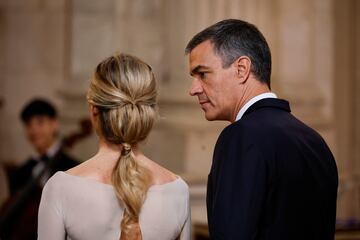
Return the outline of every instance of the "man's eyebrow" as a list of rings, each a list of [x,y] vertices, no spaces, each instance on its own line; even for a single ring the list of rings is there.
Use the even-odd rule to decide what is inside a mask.
[[[201,69],[208,70],[209,68],[209,67],[202,65],[197,65],[196,67],[191,70],[190,75],[192,76],[198,73]]]

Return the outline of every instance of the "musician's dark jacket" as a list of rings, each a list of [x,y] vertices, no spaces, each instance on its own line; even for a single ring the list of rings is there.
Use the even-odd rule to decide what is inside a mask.
[[[10,173],[9,177],[10,193],[14,194],[26,185],[33,176],[33,171],[35,167],[39,162],[39,159],[29,158],[23,165],[19,167],[15,170]],[[51,176],[58,171],[65,171],[77,165],[79,162],[74,159],[66,153],[62,147],[56,152],[54,156],[42,161],[50,162],[48,171],[50,176]]]
[[[318,133],[297,119],[291,114],[288,102],[283,100],[269,98],[258,101],[249,108],[241,119],[233,123],[224,129],[219,137],[215,147],[212,165],[208,179],[207,203],[209,230],[211,239],[265,240],[327,240],[334,239],[338,177],[336,163],[326,143]]]
[[[35,179],[34,170],[38,165],[42,161],[46,168],[44,172],[45,180],[52,176],[52,175],[58,171],[65,171],[77,165],[79,163],[68,155],[64,150],[62,146],[61,146],[52,157],[42,156],[40,160],[32,158],[28,159],[23,165],[9,172],[9,186],[11,198],[9,199],[14,202],[9,202],[2,210],[4,212],[10,209],[12,209],[11,213],[1,228],[1,236],[5,239],[15,239],[19,240],[24,239],[30,240],[33,239],[37,239],[37,215],[41,197],[42,188],[44,183],[42,182],[43,178]]]

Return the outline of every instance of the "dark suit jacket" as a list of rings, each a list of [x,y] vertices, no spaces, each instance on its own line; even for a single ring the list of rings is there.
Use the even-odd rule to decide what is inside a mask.
[[[9,206],[4,207],[10,209],[15,209],[9,217],[1,228],[0,236],[6,239],[14,239],[18,240],[25,239],[30,240],[37,239],[37,215],[41,197],[42,187],[34,178],[32,173],[34,168],[39,162],[39,161],[30,158],[21,166],[9,173],[9,182],[12,202],[9,202]],[[65,153],[61,147],[60,150],[55,154],[53,158],[47,159],[49,177],[58,171],[65,171],[77,165],[79,163]],[[29,188],[32,184],[34,187]],[[21,194],[25,192],[28,194]],[[18,197],[22,195],[25,197]]]
[[[16,169],[10,173],[9,178],[10,190],[11,194],[15,193],[25,186],[33,176],[32,177],[32,172],[34,168],[40,161],[30,158],[24,163],[24,164]],[[79,163],[71,157],[61,148],[60,148],[58,152],[54,155],[55,156],[47,161],[52,161],[49,168],[50,176],[51,176],[58,171],[65,171],[77,165]]]
[[[208,179],[207,204],[209,230],[211,239],[268,240],[325,240],[334,239],[338,179],[336,163],[326,143],[318,133],[291,115],[288,101],[268,98],[258,101],[248,109],[240,120],[226,127],[220,135],[215,147],[212,166]]]

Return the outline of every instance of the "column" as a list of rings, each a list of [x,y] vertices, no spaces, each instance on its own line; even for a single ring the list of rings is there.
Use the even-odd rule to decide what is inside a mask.
[[[113,21],[115,0],[104,0],[100,1],[94,0],[69,0],[67,8],[66,37],[65,42],[66,48],[64,52],[67,58],[66,73],[66,80],[60,89],[59,94],[64,102],[62,110],[63,114],[61,119],[66,135],[80,130],[79,124],[80,120],[89,117],[88,108],[86,98],[86,93],[95,68],[100,61],[114,53],[114,21]],[[97,150],[97,140],[94,134],[94,136],[82,140],[71,149],[71,154],[81,161],[85,160],[92,156]]]
[[[64,77],[64,48],[63,41],[64,37],[65,7],[65,0],[54,1],[22,0],[17,1],[2,1],[0,7],[1,14],[0,17],[0,49],[2,53],[0,59],[1,80],[0,87],[0,94],[3,98],[4,102],[1,111],[2,115],[1,122],[1,138],[7,140],[2,142],[0,149],[0,159],[10,164],[20,164],[28,157],[32,150],[25,137],[22,124],[19,118],[20,112],[24,104],[34,97],[44,97],[53,101],[57,106],[61,106],[61,102],[57,97],[57,91],[63,83]]]

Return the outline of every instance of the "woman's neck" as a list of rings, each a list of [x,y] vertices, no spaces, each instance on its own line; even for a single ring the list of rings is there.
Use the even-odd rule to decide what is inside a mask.
[[[106,141],[100,138],[99,143],[98,151],[94,158],[97,159],[104,159],[107,161],[102,161],[102,163],[105,162],[110,163],[113,167],[119,158],[123,147],[121,144],[113,144]],[[132,154],[134,154],[136,158],[137,158],[142,155],[142,154],[137,147],[138,146],[133,146],[132,149]]]
[[[111,158],[115,158],[118,159],[120,155],[122,149],[122,145],[120,145],[112,144],[100,139],[98,147],[98,151],[96,155],[98,155],[107,156]]]

